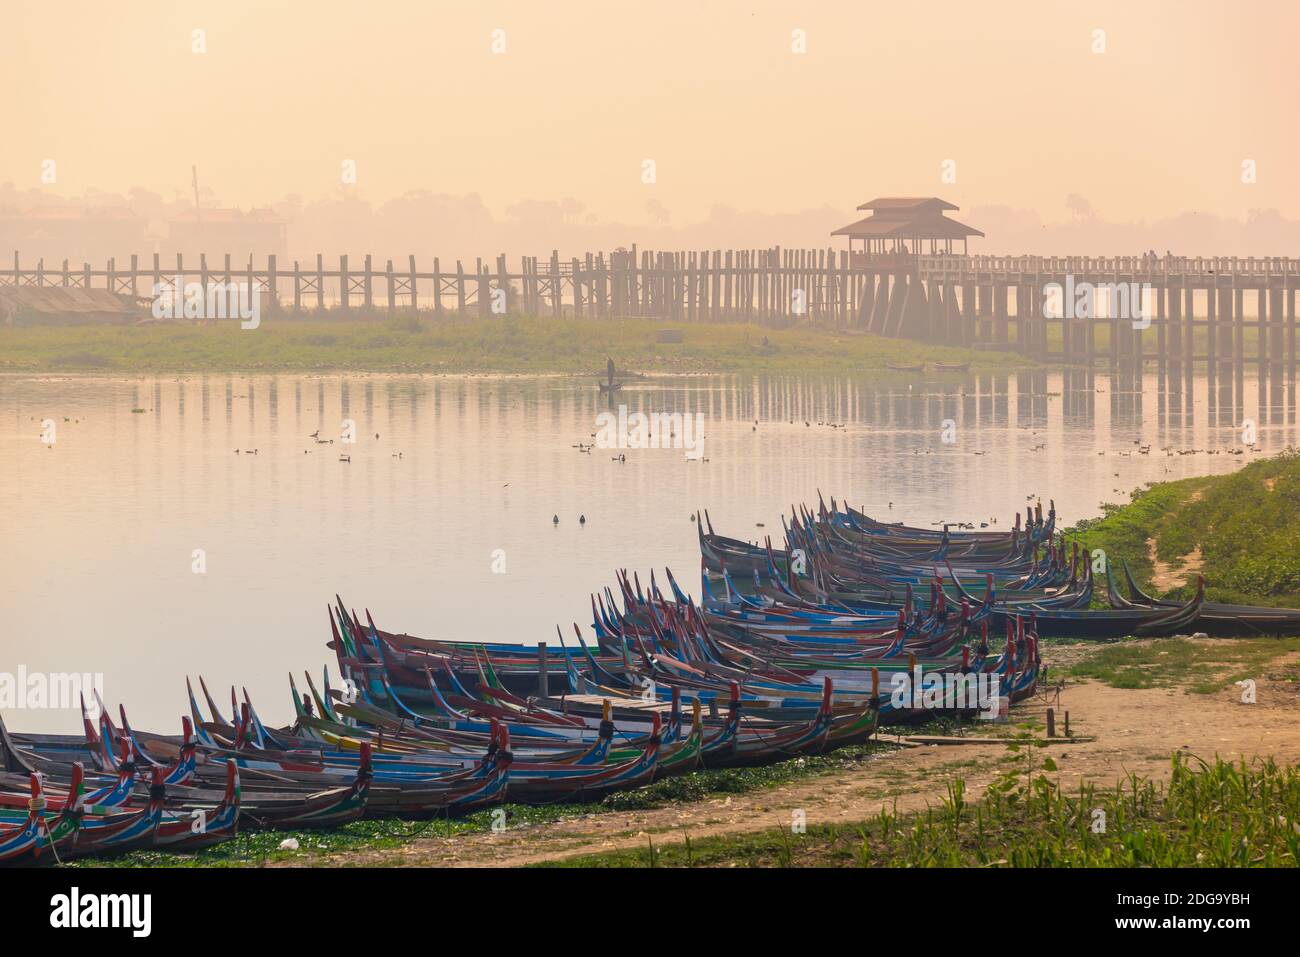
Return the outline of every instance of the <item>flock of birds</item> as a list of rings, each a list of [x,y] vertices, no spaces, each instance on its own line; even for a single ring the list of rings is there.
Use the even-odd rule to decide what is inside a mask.
[[[1204,454],[1240,456],[1261,451],[1257,444],[1250,443],[1242,447],[1216,448],[1177,448],[1168,446],[1158,449],[1168,457]],[[1112,453],[1119,457],[1130,457],[1135,454],[1148,455],[1152,452],[1152,445],[1143,443],[1140,438],[1133,441],[1137,449],[1119,450]],[[581,454],[592,454],[597,447],[596,442],[580,442],[570,446]],[[321,438],[321,429],[307,435],[318,445],[335,444],[335,438]],[[843,430],[848,424],[823,421],[817,421],[816,426]],[[259,455],[259,448],[249,449],[234,448],[234,454]],[[1049,447],[1045,441],[1032,446],[1027,450],[1035,453]],[[934,454],[934,449],[913,449],[913,456]],[[620,453],[611,457],[611,461],[625,464],[627,460],[626,454]],[[340,453],[338,462],[351,464],[351,455],[347,453]],[[949,523],[957,528],[968,529],[975,528],[974,523]],[[974,450],[969,453],[975,456],[982,456],[988,453],[984,450]],[[401,451],[391,452],[391,457],[401,459],[405,456]],[[760,421],[755,419],[751,428],[752,432],[757,432]],[[1097,450],[1097,456],[1107,456],[1108,450]],[[810,420],[804,420],[805,427],[811,428],[813,424]],[[560,524],[558,515],[553,517],[553,524]],[[585,516],[580,516],[578,524],[585,524]],[[1116,494],[1126,494],[1119,489],[1112,489]],[[708,457],[701,457],[698,461],[709,462]],[[1034,429],[1030,437],[1036,437],[1039,433]],[[790,418],[789,425],[796,425],[796,420]],[[980,523],[979,528],[988,527],[988,523]],[[312,449],[305,449],[303,454],[311,454]],[[65,416],[63,422],[75,421]],[[377,441],[380,437],[380,433],[376,432],[374,437]],[[594,439],[598,433],[592,432],[589,436]],[[1121,473],[1115,472],[1113,477],[1119,477]],[[1171,469],[1165,468],[1164,473],[1170,473]],[[47,443],[47,448],[54,447]],[[889,509],[894,505],[890,502]],[[670,432],[670,439],[674,437]]]
[[[322,438],[320,428],[306,437],[316,440],[316,445],[334,444],[335,440],[331,438]],[[351,463],[351,455],[347,453],[340,453],[338,462]],[[401,459],[403,458],[403,451],[391,452],[391,457]],[[243,450],[243,454],[256,455],[259,450],[255,448],[251,450]],[[241,455],[241,450],[237,447],[233,453]],[[374,436],[376,440],[380,439],[380,433],[376,432]],[[313,450],[305,449],[303,454],[310,454]]]

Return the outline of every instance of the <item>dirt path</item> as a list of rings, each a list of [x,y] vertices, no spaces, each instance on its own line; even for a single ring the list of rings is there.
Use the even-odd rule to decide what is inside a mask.
[[[1200,574],[1205,566],[1200,546],[1194,547],[1192,551],[1180,558],[1177,564],[1165,563],[1157,557],[1157,539],[1151,538],[1147,540],[1148,553],[1153,566],[1151,582],[1156,595],[1186,585],[1192,575]]]
[[[970,801],[980,797],[1009,753],[1004,745],[921,746],[881,754],[848,771],[793,782],[770,789],[647,810],[594,814],[560,822],[509,829],[502,833],[419,839],[404,847],[330,855],[311,862],[327,866],[514,866],[615,849],[645,846],[650,836],[657,846],[718,834],[747,832],[788,824],[795,809],[803,810],[808,826],[859,821],[875,815],[883,806],[908,812],[939,804],[951,779],[964,777]],[[1068,710],[1072,733],[1096,740],[1049,746],[1063,787],[1071,791],[1084,779],[1108,787],[1130,772],[1155,779],[1168,779],[1171,752],[1181,749],[1207,760],[1274,756],[1279,762],[1300,763],[1300,703],[1291,683],[1262,675],[1256,679],[1256,704],[1242,704],[1240,688],[1231,687],[1212,695],[1190,694],[1180,689],[1120,690],[1092,681],[1068,686],[1057,700],[1040,697],[1014,710],[1013,720],[1043,722],[1048,704],[1056,708],[1059,735]],[[1078,646],[1050,649],[1047,656],[1059,667],[1079,656]],[[1298,657],[1290,655],[1261,670],[1275,674]]]

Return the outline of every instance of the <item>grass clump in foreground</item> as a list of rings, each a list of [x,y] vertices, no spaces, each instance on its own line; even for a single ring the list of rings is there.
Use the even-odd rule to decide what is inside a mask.
[[[1130,774],[1110,789],[1084,784],[1068,795],[1053,774],[1057,767],[1050,757],[1039,762],[1034,748],[1026,748],[1011,770],[995,781],[980,802],[968,802],[963,779],[953,779],[939,807],[906,816],[883,809],[875,818],[849,825],[810,826],[805,834],[793,834],[788,825],[747,834],[699,838],[657,846],[649,839],[645,847],[569,858],[542,866],[589,867],[789,867],[793,866],[956,867],[1193,867],[1296,866],[1300,861],[1300,771],[1270,761],[1248,765],[1173,756],[1172,777],[1166,786]]]
[[[610,794],[601,801],[537,806],[509,804],[458,817],[411,821],[396,819],[367,819],[327,830],[288,831],[243,829],[234,840],[189,854],[139,850],[116,858],[90,858],[71,862],[70,866],[145,867],[244,866],[281,861],[310,864],[314,856],[352,851],[395,848],[421,838],[445,838],[492,831],[494,816],[504,809],[508,828],[536,825],[611,811],[644,810],[681,802],[700,800],[712,794],[740,794],[768,788],[793,780],[846,769],[892,748],[882,744],[869,744],[843,748],[825,755],[807,756],[760,767],[707,769],[668,779],[635,790]],[[298,851],[281,850],[279,844],[290,837],[300,842]]]
[[[1199,549],[1209,601],[1300,607],[1300,453],[1289,451],[1276,457],[1255,461],[1233,474],[1153,484],[1138,492],[1127,506],[1103,505],[1103,516],[1080,523],[1070,530],[1087,549],[1104,549],[1119,586],[1123,590],[1120,561],[1127,562],[1140,586],[1149,591],[1155,571],[1148,540],[1155,539],[1155,558],[1178,568]],[[1169,589],[1164,597],[1187,600],[1196,588],[1193,574],[1183,586]]]
[[[1280,656],[1300,650],[1300,637],[1216,641],[1212,642],[1175,638],[1120,642],[1096,648],[1086,659],[1072,666],[1068,673],[1075,677],[1091,678],[1120,689],[1144,689],[1160,687],[1182,687],[1191,693],[1212,694],[1246,678],[1258,678],[1269,663]],[[1293,682],[1300,682],[1300,669],[1291,665],[1287,670],[1270,677]]]
[[[603,373],[607,357],[613,357],[620,370],[666,373],[721,372],[805,373],[817,372],[845,374],[884,370],[887,362],[913,364],[925,361],[971,362],[975,371],[1012,371],[1035,363],[1013,354],[983,352],[856,334],[812,323],[780,328],[737,324],[686,324],[647,319],[555,319],[508,316],[484,318],[438,318],[408,315],[339,319],[264,317],[257,328],[245,330],[235,321],[193,325],[0,327],[0,371],[101,373],[302,372],[336,371],[460,373]],[[657,342],[659,330],[679,330],[682,343]]]

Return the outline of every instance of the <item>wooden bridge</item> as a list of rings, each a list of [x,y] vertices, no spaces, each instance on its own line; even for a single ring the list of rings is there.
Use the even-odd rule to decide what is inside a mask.
[[[324,256],[286,266],[270,255],[263,263],[198,260],[111,260],[102,268],[23,263],[15,252],[11,269],[0,269],[0,285],[99,288],[146,299],[178,278],[206,289],[217,283],[245,284],[259,293],[271,311],[285,316],[320,312],[376,314],[418,311],[432,316],[512,314],[555,317],[650,317],[677,322],[738,322],[783,325],[803,323],[994,350],[1013,350],[1042,359],[1088,364],[1098,360],[1239,366],[1246,362],[1296,369],[1296,293],[1300,283],[1300,258],[1079,257],[923,255],[780,248],[683,252],[639,251],[634,247],[579,257],[522,257],[513,271],[502,254],[492,261],[442,263],[436,256],[421,269],[414,254],[401,264],[340,256],[327,266]]]

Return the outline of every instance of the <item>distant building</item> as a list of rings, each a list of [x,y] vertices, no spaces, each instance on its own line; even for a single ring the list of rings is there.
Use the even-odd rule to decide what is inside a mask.
[[[961,254],[967,254],[967,240],[972,236],[984,237],[983,232],[946,217],[946,211],[958,210],[957,206],[936,197],[882,197],[856,207],[859,211],[870,210],[872,215],[834,231],[831,235],[848,237],[850,250],[854,251],[854,241],[862,241],[861,251],[870,257],[894,254],[953,254],[953,240],[962,240]]]
[[[269,255],[275,254],[282,261],[287,259],[287,227],[285,221],[268,208],[255,208],[246,213],[234,208],[188,210],[168,221],[168,237],[163,245],[169,254],[181,253],[187,260],[197,261],[200,254],[206,254],[210,263],[221,260],[228,252],[236,263],[245,263],[250,255],[261,265]]]
[[[10,208],[0,209],[0,249],[7,260],[17,250],[23,264],[32,264],[43,259],[47,269],[54,269],[66,258],[74,269],[89,261],[100,269],[111,256],[120,261],[134,253],[152,252],[153,246],[147,235],[147,220],[127,207],[107,206],[39,206],[25,210]]]
[[[150,314],[141,300],[104,289],[54,286],[43,287],[29,286],[0,286],[0,325],[10,326],[20,324],[99,324],[136,322]]]

